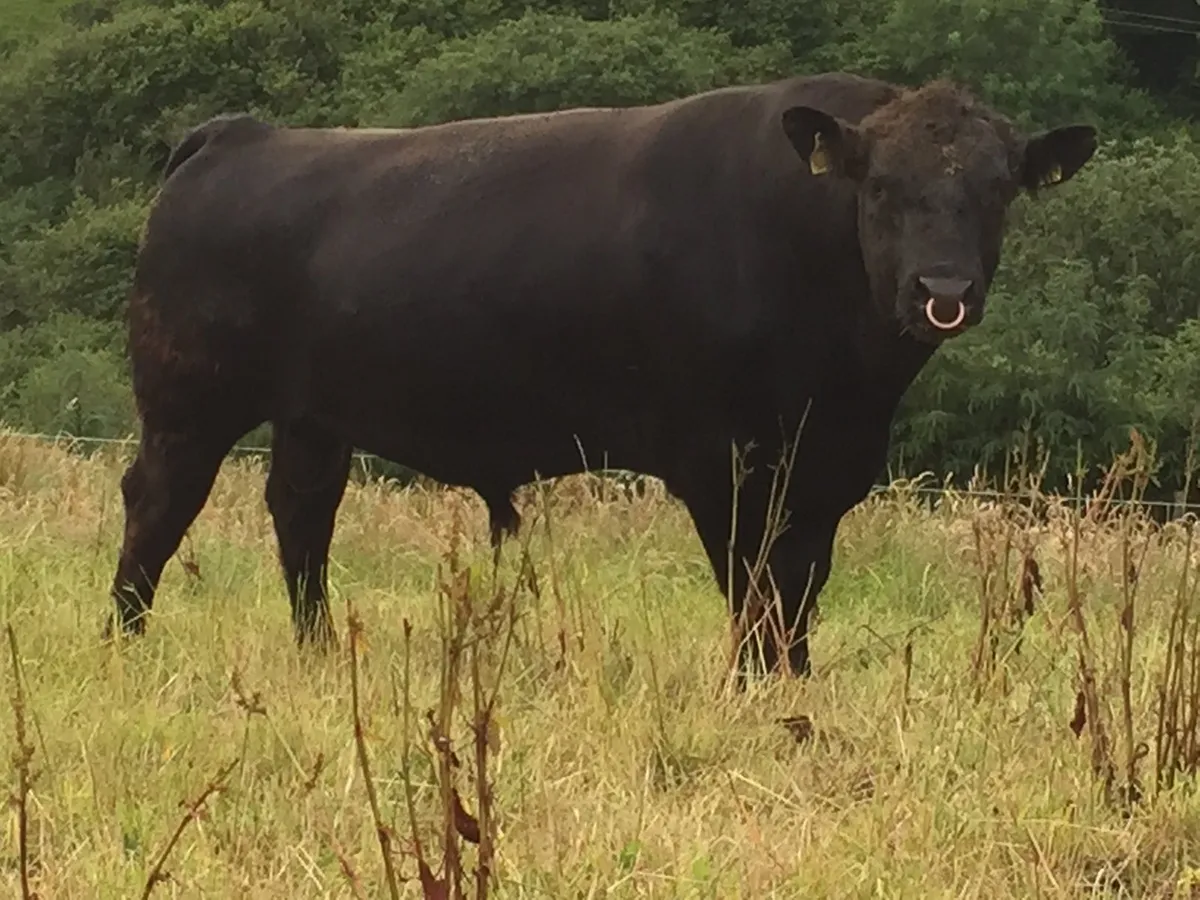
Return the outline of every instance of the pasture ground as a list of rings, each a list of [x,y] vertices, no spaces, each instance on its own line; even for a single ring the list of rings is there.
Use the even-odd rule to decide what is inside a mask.
[[[1013,533],[990,507],[959,497],[929,511],[900,493],[873,499],[852,513],[843,526],[813,642],[815,673],[811,681],[777,680],[739,696],[720,692],[730,643],[725,607],[684,511],[653,484],[645,496],[599,498],[582,478],[523,499],[532,578],[507,603],[519,613],[506,658],[501,637],[480,645],[485,686],[503,658],[489,763],[498,898],[880,898],[1200,897],[1200,803],[1185,778],[1156,792],[1157,696],[1178,584],[1190,552],[1179,526],[1151,534],[1139,573],[1127,723],[1120,693],[1121,542],[1115,527],[1079,526],[1079,577],[1069,590],[1066,515]],[[33,781],[26,800],[30,883],[41,898],[137,898],[184,815],[182,806],[238,759],[168,855],[154,897],[336,898],[389,896],[355,741],[347,634],[347,599],[362,622],[357,671],[363,729],[381,818],[393,829],[399,896],[420,897],[403,772],[408,769],[419,835],[436,875],[441,857],[441,806],[425,711],[439,706],[445,597],[468,591],[484,606],[493,593],[483,505],[468,493],[351,485],[340,512],[331,572],[340,649],[326,659],[296,651],[265,504],[262,463],[229,462],[184,547],[167,568],[145,639],[113,647],[98,640],[122,524],[118,456],[87,459],[0,435],[0,604],[17,640]],[[999,556],[1009,538],[1032,546],[1044,583],[1019,645],[996,613],[1007,595]],[[1130,811],[1106,799],[1093,774],[1097,709],[1121,785],[1132,738],[1150,749],[1136,767],[1146,798]],[[478,814],[467,678],[451,738],[463,765],[455,774],[465,807]],[[1075,735],[1080,641],[1069,598],[1079,599],[1098,705]],[[19,897],[18,804],[6,809],[0,893]],[[0,742],[10,793],[19,796],[13,704],[3,704]],[[979,662],[982,608],[997,639],[994,666]],[[468,589],[448,574],[456,536],[473,581]],[[405,646],[410,648],[411,749],[405,765]],[[500,581],[514,585],[522,548],[508,542]],[[777,720],[802,714],[813,726],[805,741]],[[6,700],[16,683],[7,645],[0,658]],[[462,842],[463,866],[471,871],[478,849]],[[1006,576],[1016,586],[1021,554],[1014,551]]]

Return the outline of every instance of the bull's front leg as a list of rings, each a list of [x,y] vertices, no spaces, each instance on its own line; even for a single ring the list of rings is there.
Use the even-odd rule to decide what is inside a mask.
[[[784,671],[802,677],[810,676],[809,632],[811,615],[816,607],[818,597],[829,577],[837,520],[825,518],[805,520],[793,515],[792,521],[775,539],[769,553],[767,565],[761,569],[745,602],[745,624],[750,631],[742,646],[740,657],[741,668],[753,670],[761,665],[769,672]]]
[[[806,678],[812,672],[808,644],[809,620],[819,594],[829,577],[834,539],[840,518],[801,507],[785,512],[781,519],[772,519],[764,490],[752,480],[735,503],[732,492],[713,486],[687,493],[681,491],[703,544],[719,586],[729,602],[736,635],[740,638],[738,687],[744,687],[749,671],[787,671]],[[736,531],[730,526],[736,519]]]

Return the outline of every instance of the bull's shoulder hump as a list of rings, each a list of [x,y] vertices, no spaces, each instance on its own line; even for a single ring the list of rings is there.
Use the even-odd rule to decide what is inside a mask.
[[[721,135],[718,143],[728,147],[744,141],[761,141],[764,135],[779,132],[779,116],[789,107],[800,105],[812,106],[855,123],[900,95],[904,89],[889,82],[844,72],[828,72],[793,76],[766,82],[723,86],[637,109],[640,115],[628,119],[631,123],[639,119],[669,145],[679,140],[710,142],[715,135]]]
[[[891,82],[844,72],[828,72],[819,74],[794,77],[774,84],[786,106],[799,105],[812,106],[851,122],[856,123],[904,93],[904,87]]]

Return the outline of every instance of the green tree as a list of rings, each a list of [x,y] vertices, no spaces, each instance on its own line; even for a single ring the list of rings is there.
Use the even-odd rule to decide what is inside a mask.
[[[810,0],[801,3],[794,0],[744,0],[735,4],[721,0],[613,0],[614,14],[624,14],[655,11],[676,13],[681,24],[694,28],[715,30],[728,34],[734,46],[743,47],[767,44],[783,44],[788,46],[795,59],[795,72],[815,72],[826,68],[835,49],[861,32],[877,11],[878,0]]]
[[[789,54],[782,45],[735,49],[727,35],[685,27],[670,13],[648,13],[606,21],[589,21],[575,15],[530,13],[477,35],[447,42],[438,55],[422,60],[411,71],[402,90],[392,100],[384,101],[377,118],[389,123],[415,125],[469,117],[555,110],[571,106],[637,104],[656,102],[718,86],[779,76],[786,71]]]
[[[337,22],[321,14],[274,10],[247,0],[212,8],[190,2],[166,9],[132,9],[89,29],[59,31],[9,60],[0,74],[0,184],[11,187],[31,184],[49,177],[72,178],[78,161],[90,151],[104,153],[112,147],[127,147],[141,172],[150,172],[183,129],[214,113],[232,110],[261,112],[279,120],[319,125],[337,113],[329,89],[338,83],[341,48]]]
[[[128,297],[140,234],[149,203],[149,192],[144,189],[130,198],[104,207],[83,196],[76,198],[64,222],[44,228],[31,237],[17,242],[12,248],[6,318],[19,324],[45,321],[56,313],[69,312],[103,322],[121,321]]]
[[[1077,120],[1090,120],[1105,124],[1106,136],[1133,135],[1157,119],[1155,107],[1145,95],[1129,87],[1130,67],[1104,29],[1103,16],[1093,0],[930,0],[886,0],[875,5],[874,26],[863,29],[828,60],[828,64],[911,84],[945,75],[969,85],[1025,127],[1044,127]]]
[[[360,44],[343,59],[339,96],[348,117],[358,121],[376,114],[381,105],[393,102],[396,94],[404,88],[416,66],[423,60],[436,55],[442,47],[443,36],[423,26],[397,28],[381,21],[364,26]]]
[[[35,433],[66,433],[82,436],[119,437],[134,431],[135,417],[126,364],[123,355],[125,336],[120,324],[70,313],[55,314],[40,324],[0,332],[0,423]]]
[[[24,319],[20,311],[22,304],[18,298],[18,280],[23,276],[12,262],[13,251],[21,242],[33,239],[43,230],[61,220],[63,210],[69,205],[74,192],[70,181],[50,179],[34,185],[14,190],[0,201],[0,332],[18,326]]]

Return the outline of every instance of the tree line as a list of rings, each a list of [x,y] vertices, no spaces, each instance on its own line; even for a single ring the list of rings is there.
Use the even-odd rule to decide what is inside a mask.
[[[897,475],[928,471],[963,482],[978,468],[998,476],[1014,446],[1030,446],[1046,454],[1046,484],[1063,490],[1081,459],[1094,467],[1127,445],[1131,426],[1158,441],[1163,491],[1181,485],[1200,391],[1200,147],[1194,121],[1198,22],[1189,34],[1186,4],[1040,0],[674,0],[338,0],[317,5],[298,0],[37,0],[40,19],[30,26],[30,0],[0,0],[0,183],[0,421],[26,431],[119,437],[137,429],[127,375],[123,315],[138,237],[168,151],[184,130],[218,111],[247,110],[281,123],[317,125],[414,125],[470,116],[653,102],[724,85],[838,68],[912,84],[940,75],[961,80],[1028,129],[1080,119],[1098,124],[1105,142],[1085,175],[1049,196],[1017,202],[984,327],[946,346],[913,386],[898,415],[891,465]]]

